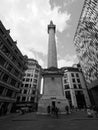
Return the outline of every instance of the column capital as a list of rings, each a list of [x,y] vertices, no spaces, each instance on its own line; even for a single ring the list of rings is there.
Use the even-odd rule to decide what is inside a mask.
[[[55,34],[56,25],[54,25],[52,20],[51,20],[49,25],[48,26],[48,32],[49,34],[49,30],[51,29],[55,30],[54,31]]]

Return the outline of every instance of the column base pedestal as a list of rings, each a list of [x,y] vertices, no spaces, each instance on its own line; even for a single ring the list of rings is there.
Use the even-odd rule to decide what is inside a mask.
[[[50,96],[49,97],[47,96],[41,96],[43,97],[39,100],[38,107],[38,114],[47,114],[47,108],[49,105],[51,109],[54,103],[54,106],[58,108],[60,113],[66,113],[65,107],[66,105],[69,106],[68,100],[64,97],[61,97],[57,96],[59,97],[52,96],[54,97]]]

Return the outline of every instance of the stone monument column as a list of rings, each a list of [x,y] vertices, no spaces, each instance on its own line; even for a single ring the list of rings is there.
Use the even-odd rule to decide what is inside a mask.
[[[54,25],[52,21],[50,21],[50,24],[48,26],[49,39],[48,46],[48,64],[47,69],[43,69],[42,73],[43,81],[43,92],[42,96],[39,100],[38,105],[38,113],[43,114],[41,113],[47,114],[47,107],[50,106],[52,108],[58,107],[61,113],[64,113],[65,111],[65,106],[70,104],[68,102],[68,101],[64,96],[63,83],[62,78],[64,74],[61,69],[58,69],[57,66],[57,53],[56,49],[55,34],[55,30],[56,26]]]
[[[50,23],[48,26],[49,42],[48,43],[48,68],[52,67],[56,67],[57,69],[57,53],[56,48],[55,35],[55,31],[56,27],[51,20]]]

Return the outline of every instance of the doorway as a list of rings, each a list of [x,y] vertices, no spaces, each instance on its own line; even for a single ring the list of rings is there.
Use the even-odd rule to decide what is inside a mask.
[[[52,101],[52,107],[55,108],[55,101]]]
[[[76,91],[75,94],[76,95],[77,105],[79,109],[86,107],[86,104],[83,92],[81,91]]]

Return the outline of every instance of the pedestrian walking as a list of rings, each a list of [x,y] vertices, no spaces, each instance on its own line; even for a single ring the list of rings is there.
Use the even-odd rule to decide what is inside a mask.
[[[49,116],[51,111],[50,109],[50,106],[51,105],[47,106],[47,112]]]
[[[59,110],[56,106],[55,109],[55,114],[58,119],[58,112]]]
[[[93,111],[91,107],[89,105],[87,108],[87,116],[90,118],[94,117],[93,116]]]
[[[98,107],[97,106],[93,106],[93,109],[95,117],[98,117]]]

